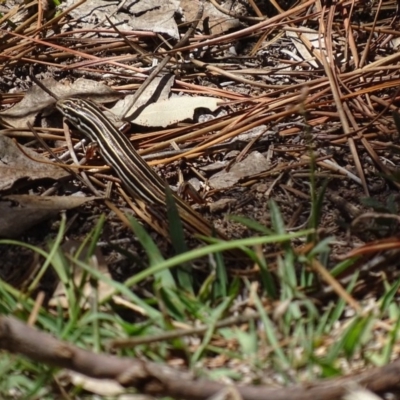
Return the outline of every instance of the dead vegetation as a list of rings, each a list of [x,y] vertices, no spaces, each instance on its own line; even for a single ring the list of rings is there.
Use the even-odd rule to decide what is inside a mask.
[[[345,366],[340,373],[361,372],[365,367],[383,365],[397,357],[397,311],[388,311],[390,301],[396,303],[398,284],[398,195],[399,125],[397,113],[399,98],[399,6],[393,1],[371,3],[356,1],[282,3],[255,1],[121,1],[118,5],[103,1],[64,1],[57,7],[51,2],[28,3],[9,1],[1,6],[0,83],[2,105],[0,145],[0,237],[17,239],[42,248],[60,233],[80,242],[91,235],[106,245],[99,271],[110,280],[108,270],[147,301],[154,296],[169,312],[150,309],[119,286],[108,281],[99,297],[102,306],[119,290],[114,303],[152,321],[165,317],[169,329],[180,329],[178,311],[173,311],[161,290],[151,294],[156,279],[142,271],[147,264],[154,268],[151,250],[140,250],[144,236],[132,237],[125,227],[131,225],[124,212],[141,219],[164,256],[172,254],[167,223],[157,220],[144,203],[131,201],[102,160],[65,127],[54,110],[55,100],[31,81],[37,79],[59,97],[81,96],[104,105],[104,113],[119,126],[122,118],[132,124],[127,134],[137,150],[171,185],[180,187],[183,197],[232,239],[247,239],[255,235],[298,233],[287,248],[284,240],[258,242],[253,249],[261,261],[242,268],[229,264],[230,277],[249,279],[241,306],[227,305],[221,316],[252,310],[266,327],[262,312],[271,315],[299,301],[294,315],[305,314],[303,300],[324,312],[337,301],[342,305],[330,326],[333,338],[321,327],[322,345],[308,354],[327,357],[336,338],[348,335],[343,347],[346,357],[332,351]],[[59,291],[53,294],[61,275],[41,279],[57,250],[43,250],[44,262],[24,251],[16,256],[13,242],[2,241],[0,277],[26,293],[37,295],[37,304],[19,305],[35,322],[40,304],[57,309]],[[292,337],[300,323],[294,318],[281,327],[275,314],[277,343],[270,338],[262,356],[273,353],[279,361],[263,364],[264,377],[247,358],[238,371],[251,364],[246,383],[285,384],[340,374],[329,364],[317,363],[318,372],[307,372],[307,360],[289,360],[276,349],[302,348]],[[212,382],[202,394],[194,383],[180,387],[179,377],[171,383],[166,372],[143,362],[144,375],[134,375],[128,384],[150,395],[161,394],[186,398],[207,398],[223,387]],[[349,390],[342,380],[287,389],[243,388],[230,395],[239,398],[340,398]],[[398,384],[396,363],[365,373],[351,380],[379,393],[394,392]],[[189,351],[197,356],[209,345],[237,350],[245,343],[244,336],[227,339],[215,322],[205,345],[193,345]],[[387,350],[379,363],[367,358],[370,344],[349,343],[349,326],[359,333],[364,329]],[[11,319],[2,318],[1,348],[26,354],[24,340],[9,347]],[[200,360],[210,370],[214,361],[228,368],[234,360],[213,355]],[[257,221],[260,226],[230,221],[223,218],[226,213]],[[247,321],[237,322],[246,333],[253,332],[259,341],[267,340]],[[97,218],[101,213],[108,215],[103,233],[95,235]],[[277,292],[265,283],[264,268],[274,275],[273,283],[279,282]],[[38,359],[74,369],[52,354]],[[196,282],[195,290],[204,289],[204,265],[196,265],[202,282]],[[282,258],[291,258],[291,277],[286,279]],[[174,356],[169,361],[193,365],[183,356]],[[218,292],[220,299],[228,296],[231,282]],[[88,368],[71,359],[77,370],[86,373]],[[129,257],[123,252],[133,252],[137,258],[135,267]],[[182,287],[189,277],[183,274],[176,278]],[[37,354],[47,339],[38,337]],[[275,378],[277,364],[286,378]],[[72,307],[69,290],[64,308]],[[188,335],[201,335],[185,325]],[[304,278],[303,267],[314,279]],[[329,239],[329,251],[320,244]],[[194,307],[182,312],[184,320]],[[195,312],[190,321],[202,319]]]

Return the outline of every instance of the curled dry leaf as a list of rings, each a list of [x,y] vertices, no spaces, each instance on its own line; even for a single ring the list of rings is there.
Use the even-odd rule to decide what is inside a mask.
[[[10,195],[0,199],[0,214],[3,218],[0,218],[0,237],[5,237],[9,238],[16,237],[22,234],[27,230],[37,224],[58,214],[60,211],[72,209],[80,206],[85,203],[97,199],[94,197],[62,196],[54,196],[44,197],[28,195]]]
[[[26,129],[28,122],[33,125],[38,113],[53,107],[56,100],[36,85],[33,85],[26,93],[23,99],[13,107],[0,112],[0,123],[7,127]],[[101,83],[95,81],[82,78],[78,79],[72,84],[63,84],[51,78],[42,81],[42,84],[52,92],[57,98],[61,98],[73,96],[78,96],[87,97],[94,101],[101,102],[109,102],[119,99],[121,95],[107,86]]]
[[[32,157],[32,159],[26,156],[16,144],[13,140],[5,136],[0,136],[0,191],[9,189],[18,181],[22,179],[32,180],[43,179],[52,179],[56,180],[68,176],[68,172],[64,170],[56,165],[48,164],[48,159],[39,155],[31,149],[21,146],[26,154]],[[42,163],[34,160],[42,160],[47,163]]]

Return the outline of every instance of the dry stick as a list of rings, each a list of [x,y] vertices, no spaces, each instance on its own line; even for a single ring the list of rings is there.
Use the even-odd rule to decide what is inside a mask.
[[[199,400],[205,400],[228,386],[222,384],[203,379],[198,379],[192,374],[175,370],[167,366],[126,357],[122,358],[111,355],[93,353],[63,341],[58,340],[51,335],[37,330],[12,317],[0,316],[0,348],[9,352],[23,355],[34,361],[72,370],[99,379],[113,379],[126,387],[136,387],[140,392],[156,396],[168,396],[182,399]],[[311,385],[294,385],[289,388],[273,388],[262,386],[240,386],[232,385],[239,394],[243,400],[336,400],[348,393],[348,388],[352,385],[360,385],[373,392],[386,392],[398,389],[400,372],[400,361],[396,361],[386,366],[372,369],[355,375],[322,381]]]
[[[380,104],[384,105],[385,108],[370,121],[367,125],[352,132],[353,135],[356,134],[358,139],[359,139],[368,153],[372,159],[381,170],[386,174],[390,174],[390,171],[385,164],[383,164],[373,148],[370,144],[366,137],[361,132],[366,129],[370,126],[382,116],[393,103],[397,96],[400,91],[400,88],[398,88],[395,93],[392,97],[389,103],[383,101],[373,95],[370,96],[371,100],[378,102]],[[399,188],[400,184],[393,181],[392,184]],[[348,111],[348,115],[351,115],[350,111]],[[336,143],[333,140],[332,143]]]
[[[347,108],[346,111],[347,115],[352,121],[353,128],[356,130],[358,138],[360,138],[366,150],[381,169],[382,171],[387,172],[386,168],[381,162],[379,158],[362,133],[362,130],[358,128],[352,113],[348,108],[346,101],[343,105]],[[360,62],[358,64],[358,54],[355,48],[354,40],[353,36],[348,34],[350,38],[350,44],[353,44],[352,51],[356,65],[356,66],[361,68],[364,66],[366,57],[370,48],[370,44],[372,39],[373,31],[371,31]],[[370,93],[366,93],[367,100],[370,108],[372,108],[371,100],[369,94]],[[360,81],[365,84],[365,79],[363,75],[360,75]],[[375,17],[373,25],[376,26],[376,24],[379,12],[378,12]],[[380,1],[378,6],[378,10],[380,9],[382,2]],[[372,121],[375,121],[380,117],[378,116]],[[361,129],[365,130],[366,126]],[[347,29],[351,30],[351,26]],[[352,10],[354,6],[352,3]],[[349,22],[349,19],[345,20]],[[372,125],[372,122],[369,124]]]
[[[172,57],[172,54],[167,54],[163,59],[151,73],[135,93],[131,100],[127,103],[125,107],[122,111],[122,118],[127,117],[127,114],[132,108],[144,91],[150,84],[154,79],[163,69],[165,67]],[[194,32],[198,24],[202,17],[204,10],[204,0],[199,1],[199,8],[195,18],[191,25],[181,40],[173,46],[173,50],[179,49],[179,48],[184,46],[188,42],[190,37]]]
[[[7,128],[5,129],[0,129],[0,135],[2,135],[10,137],[15,137],[32,138],[33,134],[29,130],[25,130],[13,128]],[[59,140],[62,138],[60,135],[56,135],[51,133],[40,133],[39,136],[46,140]],[[60,129],[51,128],[47,128],[45,129],[40,129],[42,130],[46,130],[51,132],[54,131],[60,131]]]
[[[156,153],[152,153],[147,155],[144,155],[141,157],[147,161],[150,161],[155,159],[159,159],[163,157],[169,157],[183,154],[188,151],[196,150],[196,147],[188,147],[177,150],[168,150]],[[231,140],[231,141],[218,144],[211,146],[207,149],[207,154],[212,154],[217,151],[226,150],[235,150],[242,149],[248,146],[234,139]],[[197,155],[200,156],[200,154]]]
[[[214,138],[222,137],[227,129],[234,127],[237,128],[241,127],[243,129],[236,130],[237,134],[244,132],[250,129],[248,126],[258,115],[250,115],[256,111],[259,112],[266,108],[264,103],[260,103],[246,110],[246,116],[243,115],[243,112],[233,112],[229,118],[223,117],[218,118],[216,122],[212,121],[212,124],[206,123],[198,124],[200,127],[191,128],[191,132],[187,134],[182,134],[182,129],[179,130],[179,135],[177,135],[173,132],[176,143],[186,142],[189,139],[198,138],[213,131],[218,130],[219,132],[210,137],[207,138],[207,142],[211,142]],[[147,154],[155,150],[159,150],[169,146],[171,137],[167,134],[163,142],[156,144],[150,148],[142,150],[139,154]],[[280,101],[277,101],[274,107],[269,107],[268,111],[279,107],[283,108],[287,103],[289,106],[289,100],[284,99]],[[245,118],[247,119],[245,121],[241,121]],[[238,125],[239,121],[243,122]],[[194,151],[198,150],[197,146]],[[162,134],[157,137],[162,137]],[[261,109],[262,105],[264,109]],[[206,126],[203,129],[202,126]],[[188,128],[184,128],[185,131]]]
[[[36,299],[33,307],[28,320],[27,323],[30,326],[34,326],[36,322],[42,306],[44,302],[45,298],[45,294],[43,290],[40,290],[36,297]]]
[[[91,61],[87,61],[87,60],[70,64],[61,68],[63,70],[74,70],[79,68],[85,71],[85,69],[81,68],[85,66],[87,71],[91,71],[99,73],[99,70],[91,70],[87,68],[93,66],[98,66],[109,63],[113,62],[121,62],[134,61],[138,59],[137,55],[124,54],[118,56],[108,57],[105,59],[100,59]],[[142,73],[142,69],[131,66],[130,65],[130,69],[138,73]],[[84,53],[87,54],[89,53]]]

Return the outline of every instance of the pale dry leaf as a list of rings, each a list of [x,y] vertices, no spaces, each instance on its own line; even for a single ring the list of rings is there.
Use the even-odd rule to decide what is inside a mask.
[[[175,76],[172,74],[167,74],[155,77],[141,95],[132,107],[126,111],[127,120],[135,117],[136,113],[145,107],[151,104],[159,101],[166,100],[169,98],[172,86],[175,80]],[[126,109],[126,105],[129,104],[134,95],[127,95],[126,97],[118,101],[113,108],[109,109],[117,116],[122,117]]]
[[[103,399],[105,395],[106,396],[115,396],[120,395],[126,392],[126,390],[124,387],[114,380],[106,379],[98,379],[92,378],[70,370],[67,370],[63,376],[64,378],[67,375],[73,385],[83,389],[88,392],[100,395]]]
[[[226,387],[222,389],[213,395],[207,398],[206,400],[243,400],[243,398],[239,392],[238,389],[232,386],[226,386]]]
[[[218,213],[226,210],[235,203],[236,203],[236,200],[231,198],[221,198],[223,199],[216,200],[216,201],[209,204],[209,209],[212,214],[214,213]]]
[[[355,389],[350,389],[348,394],[344,395],[342,399],[345,400],[382,400],[382,398],[378,396],[374,393],[364,388],[360,387],[359,387]]]
[[[143,110],[140,115],[129,121],[138,125],[152,127],[166,127],[185,120],[194,118],[192,117],[196,109],[200,108],[204,108],[214,112],[218,107],[219,100],[215,98],[198,96],[199,97],[181,96],[173,96],[171,98],[151,104]]]
[[[17,104],[11,108],[0,112],[0,121],[5,127],[20,128],[25,129],[29,123],[33,125],[38,113],[48,109],[52,110],[56,100],[36,85],[33,85],[26,93],[23,99]],[[79,96],[87,98],[93,101],[104,103],[117,100],[122,96],[107,86],[96,81],[82,78],[77,79],[73,84],[63,84],[51,78],[42,81],[42,84],[52,92],[54,93],[57,98],[63,98],[73,96]]]
[[[245,177],[249,177],[256,174],[266,171],[269,167],[269,161],[260,153],[256,151],[250,153],[246,159],[240,162],[233,165],[229,172],[225,171],[221,171],[213,175],[209,180],[209,184],[211,188],[218,189],[222,189],[231,187],[235,184],[241,179]]]
[[[199,167],[201,170],[202,171],[209,173],[217,172],[228,166],[229,162],[228,160],[224,160],[222,161],[217,161],[213,163]]]
[[[19,146],[33,159],[28,158],[17,146],[13,140],[5,136],[0,135],[0,191],[10,189],[18,180],[25,179],[29,181],[46,178],[56,180],[68,176],[68,172],[64,170],[56,165],[46,163],[42,163],[34,160],[42,160],[48,163],[48,159],[39,155],[31,149],[23,146]]]
[[[207,1],[204,6],[204,14],[203,12],[202,22],[207,18],[209,27],[210,33],[214,35],[223,33],[238,27],[241,25],[239,20],[221,12],[214,5]],[[194,20],[196,16],[199,5],[199,0],[181,0],[180,2],[186,21],[190,22]],[[232,5],[232,1],[228,1],[223,4],[224,9],[230,10]],[[199,27],[201,30],[202,24],[200,23]]]
[[[399,49],[400,45],[400,37],[397,36],[393,38],[390,42],[393,47],[393,49],[397,51]]]
[[[312,33],[303,33],[300,37],[298,33],[291,31],[287,31],[286,34],[287,37],[290,38],[297,51],[301,57],[304,61],[309,63],[313,68],[318,68],[318,63],[307,47],[302,41],[301,36],[306,37],[313,43],[315,51],[319,51],[320,47],[318,37],[318,32]],[[324,43],[324,39],[325,38],[321,37],[321,44],[325,47]]]
[[[8,2],[3,1],[1,4],[2,10],[0,11],[3,15],[10,13],[7,19],[8,23],[16,25],[16,26],[21,24],[29,18],[31,14],[31,8],[24,6],[23,2],[19,1],[6,1]]]
[[[61,196],[51,196],[13,195],[0,198],[0,214],[3,218],[0,218],[0,236],[9,238],[16,237],[20,235],[35,225],[56,215],[61,211],[75,208],[95,199],[95,197]]]
[[[315,58],[316,55],[321,60],[323,53],[325,57],[328,57],[328,54],[326,50],[325,38],[320,34],[317,31],[313,32],[303,32],[300,34],[291,31],[287,31],[285,35],[291,39],[299,54],[304,61],[308,63],[315,68],[318,68],[319,64]],[[341,58],[341,53],[334,53],[335,57],[337,61]],[[332,41],[335,49],[337,45],[336,41]],[[312,52],[308,49],[311,48]]]
[[[175,39],[179,39],[179,33],[177,25],[174,18],[175,15],[178,11],[179,5],[179,0],[165,0],[161,1],[157,0],[143,0],[139,1],[135,0],[128,0],[123,8],[127,12],[132,16],[132,25],[130,25],[130,30],[146,30],[166,34]]]
[[[110,17],[111,21],[121,30],[137,30],[148,31],[165,34],[175,39],[179,39],[179,32],[174,17],[178,11],[179,5],[179,0],[163,0],[162,2],[158,0],[127,0],[119,11],[118,6],[115,2],[100,0],[87,0],[83,4],[71,11],[69,15],[83,24],[87,29],[101,21],[105,21],[103,25],[109,27],[105,17]],[[77,0],[68,0],[61,9],[66,9],[75,3]]]

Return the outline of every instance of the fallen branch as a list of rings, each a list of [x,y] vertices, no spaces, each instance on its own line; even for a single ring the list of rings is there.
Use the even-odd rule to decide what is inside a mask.
[[[134,387],[141,392],[152,395],[170,396],[183,399],[202,400],[215,394],[227,386],[211,381],[197,379],[193,374],[150,362],[126,358],[120,358],[112,355],[98,354],[85,350],[30,327],[15,318],[2,316],[0,320],[0,348],[9,352],[21,354],[37,362],[42,362],[53,366],[70,369],[94,378],[107,379],[113,379],[125,387]],[[297,385],[290,388],[273,389],[260,386],[240,386],[234,387],[244,400],[282,400],[286,399],[297,400],[319,399],[330,400],[342,398],[354,385],[362,386],[375,393],[388,392],[400,388],[400,359],[388,365],[364,372],[357,375],[324,381],[313,384],[303,385]]]

